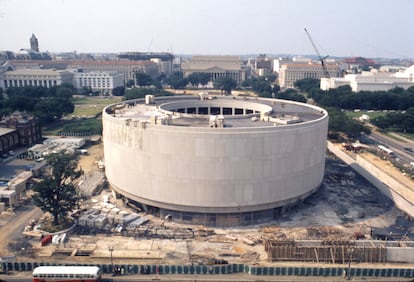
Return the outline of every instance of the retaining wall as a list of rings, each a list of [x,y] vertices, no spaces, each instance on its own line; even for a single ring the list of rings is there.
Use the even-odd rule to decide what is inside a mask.
[[[353,159],[339,148],[336,147],[329,141],[327,148],[339,158],[354,169],[357,172],[377,188],[385,195],[393,201],[395,205],[410,216],[414,218],[414,203],[412,199],[414,199],[414,192],[396,179],[392,177],[385,172],[381,171],[382,170],[363,158],[357,155],[356,159]]]

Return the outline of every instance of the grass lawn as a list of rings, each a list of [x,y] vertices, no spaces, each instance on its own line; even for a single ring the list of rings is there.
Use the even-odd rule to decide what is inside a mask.
[[[379,111],[357,111],[359,112],[352,111],[345,111],[346,115],[349,117],[354,118],[358,118],[362,116],[364,114],[369,116],[370,120],[371,120],[380,116],[384,116],[388,113],[387,112]]]
[[[101,113],[104,107],[110,104],[122,101],[122,97],[109,97],[93,96],[89,97],[85,96],[78,96],[72,99],[75,106],[75,109],[73,113],[69,114],[70,117],[84,117],[95,116],[100,113]]]
[[[123,97],[102,97],[96,96],[88,97],[78,96],[72,99],[75,106],[74,113],[68,115],[67,119],[63,119],[47,125],[42,130],[42,135],[58,135],[58,133],[63,131],[68,132],[95,132],[102,132],[102,122],[100,117],[96,118],[102,111],[105,106],[111,104],[121,101]]]

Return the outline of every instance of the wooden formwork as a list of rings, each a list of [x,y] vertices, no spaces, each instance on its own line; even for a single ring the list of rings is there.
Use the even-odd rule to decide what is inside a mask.
[[[340,263],[344,264],[350,261],[357,262],[367,262],[371,263],[380,262],[385,262],[386,258],[386,250],[385,246],[372,244],[368,245],[364,244],[357,244],[353,241],[317,241],[305,244],[292,240],[284,240],[282,241],[270,240],[265,241],[265,249],[268,255],[269,260],[274,261],[301,261],[323,263]]]

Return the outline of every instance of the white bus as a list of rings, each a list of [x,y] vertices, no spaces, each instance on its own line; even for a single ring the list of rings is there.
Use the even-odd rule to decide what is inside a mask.
[[[102,273],[99,267],[95,266],[39,266],[34,269],[32,274],[33,282],[47,282],[51,281],[68,282],[81,282],[79,281],[88,282],[97,282],[101,281],[101,277]]]
[[[393,151],[386,147],[382,145],[378,145],[378,150],[380,154],[388,158],[390,158],[395,157],[395,153]]]

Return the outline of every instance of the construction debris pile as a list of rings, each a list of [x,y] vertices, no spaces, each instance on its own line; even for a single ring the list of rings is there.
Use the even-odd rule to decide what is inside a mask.
[[[78,221],[78,225],[88,227],[110,231],[121,232],[126,228],[128,230],[134,230],[138,227],[146,223],[148,220],[147,218],[143,217],[136,213],[131,213],[122,210],[116,207],[110,203],[103,203],[103,204],[94,206],[92,209],[86,211],[79,217]]]

